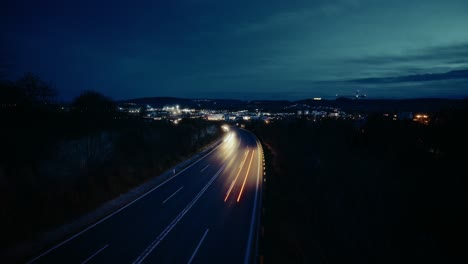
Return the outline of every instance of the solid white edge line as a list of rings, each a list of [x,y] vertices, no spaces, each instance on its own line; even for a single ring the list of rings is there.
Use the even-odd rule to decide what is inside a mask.
[[[107,244],[102,248],[100,249],[85,260],[82,262],[81,263],[81,264],[85,264],[102,251],[110,245],[108,244]]]
[[[177,190],[165,200],[161,203],[163,204],[165,203],[171,198],[178,192],[183,188],[183,186],[181,187]]]
[[[216,147],[212,150],[196,161],[176,174],[171,177],[152,189],[148,191],[136,199],[122,207],[116,211],[100,220],[94,224],[88,227],[67,239],[58,244],[39,255],[26,263],[27,264],[33,263],[34,262],[58,248],[77,237],[86,232],[95,226],[103,222],[109,218],[123,210],[144,197],[155,190],[162,186],[166,183],[179,175],[188,169],[196,164],[221,146],[223,142]]]
[[[254,205],[252,211],[251,223],[250,227],[248,240],[245,257],[244,260],[244,264],[248,264],[250,261],[251,250],[253,233],[255,222],[256,211],[257,205],[258,191],[259,185],[260,165],[260,155],[261,145],[260,147],[256,138],[257,148],[259,149],[258,154],[258,164],[257,175],[256,188],[254,201]]]
[[[204,234],[200,240],[191,257],[187,263],[187,264],[191,264],[200,247],[204,240],[206,236],[209,231],[209,229],[207,229]]]

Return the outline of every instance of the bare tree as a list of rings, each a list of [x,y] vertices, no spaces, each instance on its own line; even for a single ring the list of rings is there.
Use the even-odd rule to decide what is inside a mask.
[[[31,73],[27,73],[22,77],[16,81],[17,88],[21,90],[25,95],[28,99],[34,102],[45,103],[51,103],[55,98],[57,94],[56,90],[50,87],[50,85],[45,82],[35,75]]]

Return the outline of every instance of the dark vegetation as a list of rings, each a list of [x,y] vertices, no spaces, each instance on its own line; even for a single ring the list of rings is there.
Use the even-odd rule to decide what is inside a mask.
[[[0,250],[17,242],[33,238],[41,232],[65,223],[159,174],[192,154],[216,138],[220,133],[215,125],[199,120],[183,120],[177,125],[164,121],[154,121],[118,112],[112,100],[98,93],[89,91],[76,98],[71,105],[62,106],[54,103],[56,93],[48,84],[31,74],[27,74],[16,82],[6,81],[0,82],[0,118],[1,122],[0,143]]]
[[[262,241],[265,263],[467,263],[467,190],[468,106],[465,101],[463,109],[450,109],[435,113],[429,126],[410,121],[395,121],[383,119],[381,114],[370,115],[365,126],[357,126],[350,121],[328,120],[316,123],[304,120],[285,121],[269,124],[254,124],[252,128],[265,146],[267,169],[265,192],[265,233]]]

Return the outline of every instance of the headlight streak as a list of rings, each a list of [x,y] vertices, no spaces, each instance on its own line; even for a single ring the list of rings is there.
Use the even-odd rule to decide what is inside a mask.
[[[230,140],[232,138],[233,134],[234,133],[229,133],[228,137],[227,135],[226,138],[225,137],[224,142],[226,142]]]
[[[222,145],[217,156],[217,157],[221,163],[227,160],[232,159],[232,156],[237,153],[240,143],[240,138],[236,137],[235,133],[231,132],[226,137],[223,141]]]

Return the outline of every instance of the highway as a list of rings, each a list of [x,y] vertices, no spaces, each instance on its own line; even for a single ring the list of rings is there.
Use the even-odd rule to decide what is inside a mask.
[[[226,133],[223,143],[192,164],[160,184],[131,203],[75,235],[48,249],[29,261],[29,263],[250,263],[254,262],[256,241],[259,218],[263,170],[263,155],[260,143],[251,132],[232,126]]]

